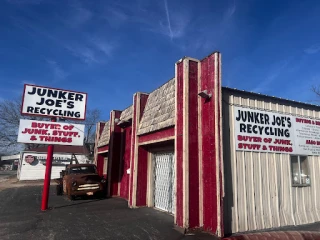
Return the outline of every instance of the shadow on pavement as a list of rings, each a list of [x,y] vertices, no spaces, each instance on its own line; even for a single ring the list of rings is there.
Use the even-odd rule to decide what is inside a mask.
[[[91,204],[89,203],[100,201],[104,201],[108,199],[91,199],[93,200],[89,200],[84,202],[77,202],[77,200],[73,201],[69,204],[60,206],[49,207],[49,210],[64,208],[80,205],[87,204]]]

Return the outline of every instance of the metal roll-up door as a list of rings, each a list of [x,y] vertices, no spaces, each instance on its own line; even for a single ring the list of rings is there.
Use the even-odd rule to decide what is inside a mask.
[[[154,207],[174,214],[175,208],[175,170],[174,153],[170,152],[165,153],[160,153],[154,154]]]

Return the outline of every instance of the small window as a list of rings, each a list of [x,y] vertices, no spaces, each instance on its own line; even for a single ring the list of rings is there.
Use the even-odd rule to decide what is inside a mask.
[[[310,177],[308,163],[307,156],[291,156],[291,163],[292,181],[292,185],[295,186],[310,186],[311,180],[310,182]]]

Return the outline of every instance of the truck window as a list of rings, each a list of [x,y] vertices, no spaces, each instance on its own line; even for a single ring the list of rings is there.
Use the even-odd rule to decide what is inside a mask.
[[[71,167],[69,171],[72,174],[84,174],[97,173],[96,168],[95,166],[84,166],[80,167]]]

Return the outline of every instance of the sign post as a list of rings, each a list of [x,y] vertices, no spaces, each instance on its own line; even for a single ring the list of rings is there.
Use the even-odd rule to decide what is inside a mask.
[[[48,208],[48,200],[50,188],[51,174],[52,166],[53,154],[54,150],[54,146],[55,145],[51,144],[49,145],[48,146],[47,155],[46,166],[44,182],[42,197],[42,201],[41,208],[42,211],[46,211]],[[56,122],[56,118],[52,118],[51,121],[52,122]]]
[[[21,109],[21,115],[37,116],[44,117],[50,117],[52,123],[47,123],[42,121],[21,119],[20,122],[18,137],[18,142],[25,143],[31,143],[48,144],[47,156],[43,190],[42,197],[41,210],[45,212],[48,208],[48,202],[50,187],[52,164],[53,160],[54,144],[79,146],[83,145],[84,131],[84,125],[77,124],[55,123],[58,117],[60,118],[76,120],[85,120],[86,112],[87,94],[85,93],[33,85],[25,84]]]

